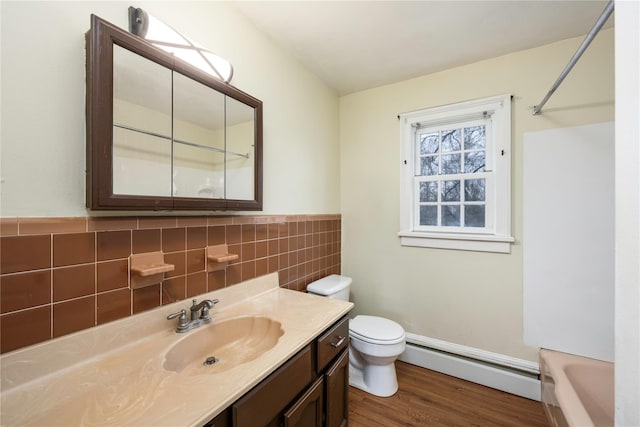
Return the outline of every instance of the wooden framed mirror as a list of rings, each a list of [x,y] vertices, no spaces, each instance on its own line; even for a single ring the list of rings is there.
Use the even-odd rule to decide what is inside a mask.
[[[86,34],[87,64],[87,207],[94,210],[262,210],[262,102],[226,83],[222,82],[136,36],[92,15],[90,31]]]

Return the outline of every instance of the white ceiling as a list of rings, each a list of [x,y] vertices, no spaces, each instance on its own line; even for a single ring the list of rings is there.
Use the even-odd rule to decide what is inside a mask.
[[[607,0],[491,1],[432,1],[315,1],[237,1],[233,3],[241,13],[337,92],[342,95],[431,73],[493,57],[585,34],[589,32],[607,4]],[[612,16],[604,27],[611,27],[614,21]]]

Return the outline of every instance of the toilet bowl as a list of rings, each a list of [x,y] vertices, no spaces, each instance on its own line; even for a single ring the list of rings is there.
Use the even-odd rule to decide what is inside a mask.
[[[350,362],[349,381],[350,385],[377,396],[384,397],[391,396],[396,393],[398,386],[394,362],[405,349],[405,332],[401,325],[391,320],[381,317],[365,315],[359,315],[349,321],[350,351],[349,358]],[[308,285],[307,292],[326,297],[344,300],[348,300],[350,286],[352,281],[349,277],[337,275],[330,275]]]

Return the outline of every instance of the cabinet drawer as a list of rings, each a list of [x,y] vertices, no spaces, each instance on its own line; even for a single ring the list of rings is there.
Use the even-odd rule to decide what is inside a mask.
[[[265,426],[281,413],[300,392],[311,383],[313,376],[311,347],[307,346],[250,392],[233,405],[233,412],[234,426],[241,427],[248,427]]]
[[[320,373],[327,365],[333,359],[344,349],[348,347],[349,333],[349,320],[347,316],[345,316],[324,334],[317,339],[317,372]]]

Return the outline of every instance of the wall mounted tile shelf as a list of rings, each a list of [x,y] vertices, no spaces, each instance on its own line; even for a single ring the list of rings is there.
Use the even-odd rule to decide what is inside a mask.
[[[173,271],[176,267],[172,264],[166,264],[164,261],[164,256],[162,252],[149,252],[151,253],[134,254],[130,256],[130,278],[131,288],[135,289],[160,283],[162,280],[165,272]]]
[[[240,257],[236,254],[232,254],[228,253],[228,246],[225,244],[207,246],[207,257],[208,271],[215,271],[225,269],[230,261],[238,259]]]

